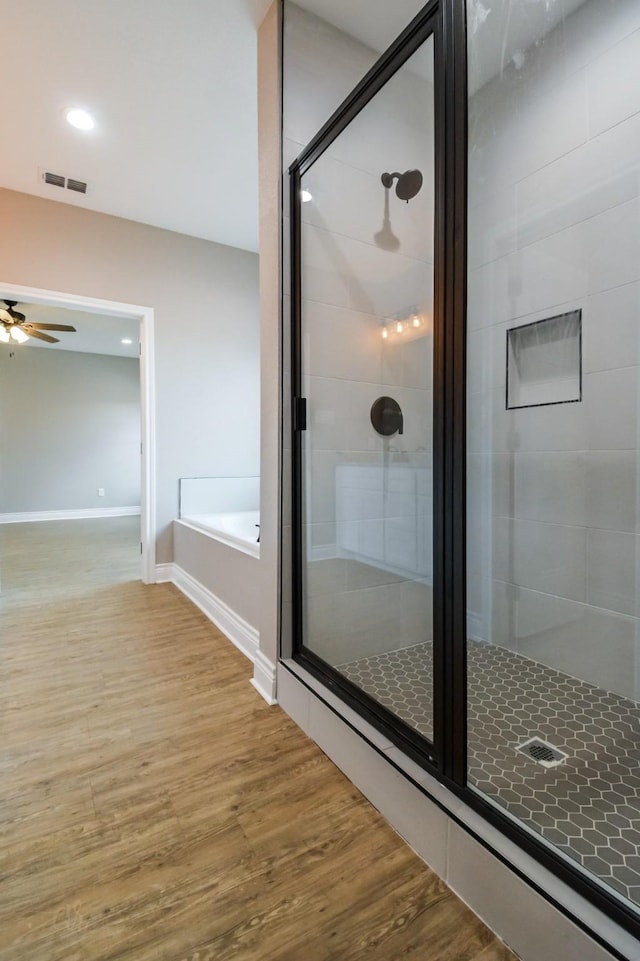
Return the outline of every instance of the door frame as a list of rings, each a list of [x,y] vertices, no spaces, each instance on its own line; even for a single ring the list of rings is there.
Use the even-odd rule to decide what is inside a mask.
[[[106,300],[74,294],[0,282],[1,292],[20,302],[29,302],[135,320],[139,321],[140,365],[141,484],[140,502],[141,510],[141,578],[144,584],[156,583],[156,538],[155,405],[154,322],[154,308]]]

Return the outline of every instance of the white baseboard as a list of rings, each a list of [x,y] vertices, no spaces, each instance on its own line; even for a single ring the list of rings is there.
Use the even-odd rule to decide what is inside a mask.
[[[250,682],[269,705],[273,705],[277,703],[276,696],[276,666],[266,657],[262,651],[257,650],[254,659],[254,675]]]
[[[157,564],[155,568],[155,583],[170,583],[174,581],[174,571],[175,565],[172,563],[164,563],[162,564]]]
[[[178,565],[172,564],[173,572],[172,581],[229,639],[233,644],[253,662],[259,647],[259,632],[235,612],[223,601],[196,580]]]
[[[141,506],[132,506],[130,507],[95,508],[82,509],[26,512],[0,513],[0,524],[81,519],[115,517],[141,515]]]
[[[175,563],[156,565],[156,583],[171,582],[209,618],[225,635],[254,665],[254,676],[250,682],[265,700],[271,705],[275,704],[276,680],[276,667],[259,649],[259,632],[219,598]]]

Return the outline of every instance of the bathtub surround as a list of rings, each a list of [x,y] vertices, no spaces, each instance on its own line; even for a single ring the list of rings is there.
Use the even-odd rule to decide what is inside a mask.
[[[185,572],[207,592],[219,599],[224,599],[225,606],[251,627],[250,633],[256,640],[249,645],[246,652],[252,655],[257,647],[258,632],[255,626],[259,624],[260,612],[258,593],[247,589],[247,585],[256,581],[260,563],[259,559],[230,547],[199,531],[177,521],[174,525],[174,566]]]
[[[17,516],[24,520],[47,516],[83,516],[140,511],[140,361],[127,358],[67,351],[18,348],[10,358],[8,349],[0,351],[0,407],[7,415],[0,418],[0,522]],[[104,496],[98,497],[98,488],[104,488]]]
[[[179,523],[207,534],[221,543],[256,557],[260,558],[260,477],[231,477],[203,478],[180,478],[180,490]]]
[[[260,476],[241,477],[232,476],[230,477],[203,477],[179,478],[179,516],[207,513],[223,513],[243,511],[259,511],[260,497]]]
[[[206,615],[253,664],[254,672],[251,682],[266,702],[275,705],[275,667],[261,649],[259,627],[262,615],[260,591],[253,588],[260,583],[263,561],[257,551],[239,549],[238,545],[184,520],[178,520],[173,523],[174,562],[158,567],[157,581],[172,583]]]
[[[256,557],[260,556],[259,540],[260,516],[259,511],[238,511],[240,512],[185,514],[179,519],[181,524],[195,528],[203,532],[226,545]]]

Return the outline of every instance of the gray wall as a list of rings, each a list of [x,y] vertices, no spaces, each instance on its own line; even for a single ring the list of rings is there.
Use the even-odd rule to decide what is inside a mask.
[[[591,0],[477,92],[470,104],[469,375],[469,599],[471,633],[603,687],[634,697],[640,696],[640,502],[638,498],[640,327],[640,5],[632,0],[602,3]],[[505,330],[580,308],[583,313],[582,402],[505,410]],[[470,59],[472,88],[476,63],[482,64],[481,49]],[[549,370],[559,354],[553,347]]]
[[[0,281],[153,307],[156,327],[157,519],[157,563],[172,561],[172,520],[178,515],[178,477],[189,475],[259,474],[259,342],[258,259],[256,254],[13,191],[0,190]]]
[[[76,352],[22,347],[0,351],[0,461],[0,513],[135,506],[140,504],[140,449],[139,361],[135,359]],[[105,497],[97,497],[98,486],[105,489]]]
[[[174,560],[177,565],[223,602],[250,625],[258,629],[261,622],[260,593],[255,588],[259,575],[260,559],[224,544],[212,537],[178,522],[174,526]]]
[[[261,534],[259,579],[252,589],[259,593],[259,613],[260,653],[264,659],[274,665],[278,659],[279,623],[281,464],[280,460],[281,304],[280,222],[281,120],[280,102],[280,7],[273,2],[258,31],[258,132],[260,183],[259,234],[260,264],[261,381],[260,390],[261,442],[260,491]],[[269,693],[275,697],[275,673]]]

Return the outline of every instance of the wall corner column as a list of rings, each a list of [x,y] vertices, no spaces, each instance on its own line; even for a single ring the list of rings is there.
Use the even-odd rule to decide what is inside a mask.
[[[281,297],[280,146],[281,114],[280,51],[280,1],[274,0],[258,30],[258,140],[259,162],[259,271],[261,354],[261,486],[260,503],[261,521],[260,594],[260,656],[256,665],[259,676],[254,675],[254,683],[266,699],[275,702],[276,694],[275,683],[278,654],[280,591],[281,458],[280,453],[281,359],[280,305]],[[265,691],[265,677],[271,678],[271,690]]]

